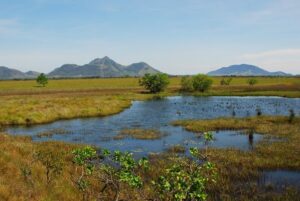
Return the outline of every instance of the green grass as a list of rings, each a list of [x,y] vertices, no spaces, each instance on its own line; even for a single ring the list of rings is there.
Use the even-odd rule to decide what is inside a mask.
[[[0,93],[11,92],[34,92],[53,91],[57,90],[62,91],[68,90],[75,91],[73,90],[110,89],[126,89],[141,88],[138,84],[138,78],[96,78],[94,79],[69,79],[53,80],[49,80],[49,84],[45,87],[39,87],[34,80],[20,80],[4,81],[0,81]],[[300,78],[294,77],[257,77],[258,82],[257,86],[264,85],[300,85]],[[233,77],[231,84],[231,86],[247,86],[247,77]],[[174,77],[170,79],[170,88],[176,88],[180,87],[181,77]],[[214,86],[219,86],[222,77],[212,77]]]

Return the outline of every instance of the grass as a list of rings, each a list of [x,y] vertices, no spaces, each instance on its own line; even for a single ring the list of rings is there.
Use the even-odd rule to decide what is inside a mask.
[[[70,159],[66,154],[70,152],[75,146],[56,142],[38,143],[33,143],[28,137],[12,137],[7,135],[1,134],[0,137],[0,188],[0,200],[19,201],[31,200],[35,201],[40,200],[76,200],[80,195],[75,189],[70,181],[71,174],[71,167],[72,167]],[[37,150],[39,150],[44,147],[46,147],[54,153],[64,153],[64,171],[62,175],[55,180],[52,184],[48,185],[46,183],[45,169],[39,162],[34,160],[33,153]]]
[[[208,148],[209,160],[217,165],[218,178],[216,184],[210,184],[208,187],[209,201],[222,200],[243,200],[247,201],[258,200],[290,200],[288,201],[298,200],[300,192],[294,189],[285,189],[282,191],[277,191],[270,187],[264,188],[257,187],[257,180],[262,170],[275,170],[279,169],[300,171],[300,118],[296,117],[290,124],[288,117],[262,117],[243,118],[239,119],[231,118],[223,118],[212,120],[197,120],[176,122],[176,125],[181,125],[190,130],[195,132],[199,132],[222,129],[252,129],[256,132],[286,139],[287,140],[271,142],[263,141],[257,144],[252,151],[242,151],[234,149],[218,149]],[[16,200],[20,201],[25,200],[79,200],[82,196],[72,181],[74,176],[80,174],[72,164],[72,150],[80,145],[76,145],[56,142],[33,142],[27,137],[14,137],[0,133],[0,200]],[[151,185],[151,180],[157,178],[165,168],[169,167],[178,161],[177,156],[165,154],[150,156],[151,165],[148,172],[143,172],[145,179],[146,177],[145,186],[137,191],[134,191],[127,186],[122,186],[122,192],[119,200],[144,200],[141,195],[153,198],[156,194],[155,190]],[[46,181],[46,170],[44,166],[34,158],[34,153],[40,150],[49,150],[55,154],[62,157],[63,165],[63,172],[48,185]],[[89,193],[91,201],[98,196],[101,188],[98,177],[101,172],[97,172],[89,180],[91,187]],[[109,195],[105,200],[113,200]]]
[[[37,134],[36,137],[41,138],[46,137],[50,138],[54,135],[65,135],[72,134],[72,131],[70,131],[63,129],[49,129],[51,130],[44,131]]]
[[[252,151],[247,152],[234,149],[218,149],[210,148],[208,151],[211,161],[218,165],[219,173],[219,178],[218,185],[210,187],[210,194],[213,200],[297,200],[300,192],[291,191],[291,192],[286,191],[287,194],[277,194],[278,192],[270,190],[268,191],[257,186],[257,182],[262,170],[289,170],[300,171],[300,118],[295,118],[291,124],[288,117],[263,117],[256,117],[240,119],[230,118],[224,118],[209,120],[187,120],[174,122],[174,125],[182,126],[188,130],[195,132],[200,132],[231,129],[236,130],[247,129],[259,133],[284,139],[285,140],[272,142],[264,141],[259,142]]]
[[[104,116],[118,113],[131,105],[131,99],[127,97],[117,96],[61,96],[55,95],[51,96],[39,95],[37,96],[11,96],[1,97],[0,102],[0,124],[4,125],[23,124],[32,124],[45,123],[61,119],[69,119],[78,117]]]
[[[173,145],[175,146],[172,146],[166,150],[168,151],[166,152],[170,153],[181,154],[186,152],[186,148],[184,146],[180,145]]]
[[[48,87],[37,87],[34,80],[16,81],[0,81],[0,125],[27,124],[33,124],[46,123],[61,119],[67,119],[83,117],[104,116],[118,113],[129,107],[132,100],[143,100],[155,97],[156,95],[147,94],[142,88],[138,86],[138,78],[109,78],[105,79],[76,79],[50,80]],[[257,77],[258,84],[251,87],[246,84],[247,77],[234,77],[230,86],[220,86],[221,77],[213,77],[214,85],[210,91],[203,93],[190,93],[186,95],[207,96],[275,96],[300,97],[300,78],[296,77]],[[180,94],[180,77],[173,77],[166,92],[163,93],[159,96],[168,96]]]
[[[49,80],[49,84],[45,87],[38,87],[34,80],[18,80],[0,81],[0,94],[19,93],[29,93],[31,92],[38,93],[60,91],[82,91],[101,90],[105,89],[114,90],[118,89],[121,90],[142,90],[138,83],[138,78],[96,78],[94,79],[69,79],[53,80]],[[255,87],[258,86],[271,86],[275,85],[288,86],[295,86],[295,85],[299,87],[300,83],[300,77],[257,77],[258,83]],[[248,87],[247,81],[248,77],[233,77],[231,84],[229,87],[234,86]],[[170,79],[170,83],[169,88],[180,88],[181,77],[174,77]],[[212,77],[214,87],[219,87],[222,77]]]
[[[149,129],[151,130],[143,129],[124,129],[126,130],[122,130],[118,135],[114,137],[115,140],[119,140],[130,137],[135,139],[146,140],[152,140],[159,139],[165,136],[165,134],[157,130]]]

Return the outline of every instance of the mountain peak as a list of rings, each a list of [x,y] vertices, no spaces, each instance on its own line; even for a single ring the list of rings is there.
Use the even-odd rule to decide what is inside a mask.
[[[96,58],[89,63],[89,64],[93,65],[97,65],[108,64],[117,63],[111,59],[107,56],[106,56],[102,58]]]
[[[230,75],[239,76],[288,76],[291,74],[288,74],[280,72],[270,72],[263,69],[257,66],[252,65],[248,64],[239,64],[237,65],[232,65],[227,67],[223,67],[218,69],[214,71],[209,72],[208,75],[219,76],[232,76]]]
[[[160,72],[144,62],[135,63],[128,66],[122,65],[116,62],[107,56],[101,58],[97,58],[93,60],[89,63],[81,66],[77,65],[64,65],[47,74],[51,77],[114,77],[135,76],[142,76],[147,73],[154,74]]]

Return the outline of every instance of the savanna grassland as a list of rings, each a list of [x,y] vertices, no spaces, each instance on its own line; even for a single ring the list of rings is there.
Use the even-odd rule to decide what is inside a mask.
[[[206,154],[209,161],[216,165],[216,182],[208,183],[206,191],[209,200],[298,200],[299,196],[297,189],[289,188],[278,191],[272,186],[261,186],[256,182],[263,171],[280,169],[300,171],[299,147],[300,143],[300,119],[295,117],[291,120],[287,117],[266,117],[262,116],[242,119],[222,118],[224,119],[184,121],[174,123],[195,132],[203,132],[213,130],[235,129],[251,130],[266,135],[266,139],[271,136],[282,140],[271,142],[267,140],[259,142],[252,151],[242,151],[234,149],[214,149],[200,150],[199,154]],[[82,146],[56,142],[45,142],[41,143],[33,142],[27,137],[17,137],[1,134],[0,147],[1,152],[0,159],[0,200],[115,200],[115,194],[113,188],[102,191],[106,185],[101,180],[102,169],[96,169],[86,179],[89,183],[89,187],[84,192],[79,190],[75,182],[81,171],[79,166],[74,165],[72,150]],[[124,183],[119,184],[120,190],[118,200],[173,200],[160,198],[156,188],[151,181],[155,181],[159,176],[164,174],[164,170],[180,163],[191,163],[189,159],[167,153],[158,155],[149,155],[149,168],[145,171],[139,168],[135,171],[143,180],[143,187],[134,188]],[[59,174],[54,171],[50,172],[49,180],[47,174],[47,168],[44,158],[37,157],[39,153],[43,153],[46,159],[59,167]]]
[[[50,80],[48,85],[45,87],[38,86],[35,81],[31,80],[9,81],[0,81],[0,124],[4,125],[17,124],[30,124],[45,123],[60,119],[68,119],[78,117],[83,117],[102,116],[114,114],[119,112],[130,106],[132,100],[143,100],[151,98],[158,95],[148,94],[138,83],[138,78],[107,78],[105,79],[78,79],[56,80]],[[202,93],[195,92],[186,94],[202,96],[222,95],[223,96],[233,95],[244,96],[250,95],[255,96],[275,96],[300,97],[300,78],[296,77],[285,78],[281,77],[257,77],[258,83],[253,86],[247,85],[247,77],[234,77],[230,86],[220,86],[221,77],[213,77],[213,84],[212,89],[206,92]],[[175,77],[170,79],[170,84],[165,92],[161,93],[160,96],[180,95],[180,77]]]
[[[152,181],[164,174],[164,170],[178,164],[183,163],[187,170],[192,169],[192,159],[181,157],[175,154],[185,152],[181,147],[175,147],[168,153],[149,156],[149,168],[146,172],[139,167],[133,171],[143,179],[143,185],[133,189],[128,183],[135,185],[136,178],[126,177],[120,179],[119,183],[115,184],[117,174],[110,172],[111,179],[101,180],[104,173],[108,171],[106,167],[98,168],[88,159],[82,163],[74,164],[74,150],[84,146],[57,142],[34,142],[28,137],[14,137],[1,132],[0,137],[0,200],[31,200],[35,201],[44,200],[50,201],[95,200],[169,200],[173,200],[171,196],[163,198]],[[206,192],[210,201],[221,200],[227,201],[236,200],[299,200],[299,190],[291,188],[276,191],[274,186],[262,187],[256,183],[263,171],[280,169],[300,171],[300,117],[277,117],[259,116],[249,118],[225,118],[210,120],[186,120],[173,123],[177,126],[181,126],[188,130],[202,134],[207,131],[224,130],[242,130],[259,133],[265,136],[264,140],[255,145],[252,151],[244,151],[233,149],[219,149],[211,148],[199,151],[199,155],[206,155],[205,159],[215,164],[216,182],[208,182]],[[181,77],[170,78],[170,84],[166,91],[157,95],[150,94],[138,85],[138,78],[84,79],[50,80],[46,87],[39,87],[34,80],[14,81],[0,81],[0,126],[46,123],[61,119],[68,119],[80,117],[105,116],[118,113],[131,106],[132,100],[145,100],[162,96],[181,95],[180,84]],[[287,78],[277,77],[257,77],[258,83],[252,87],[246,83],[247,77],[234,77],[229,86],[220,86],[221,77],[213,77],[213,87],[209,91],[202,93],[183,93],[190,95],[208,96],[213,95],[237,95],[246,96],[251,95],[300,97],[300,78],[294,77]],[[149,133],[153,139],[161,137],[161,133],[157,133],[152,130],[129,130],[119,135],[122,137],[141,137],[141,133]],[[132,165],[133,160],[127,159],[125,167]],[[83,176],[87,178],[81,183],[76,180]],[[83,174],[83,166],[89,173]],[[269,141],[272,137],[280,140]]]

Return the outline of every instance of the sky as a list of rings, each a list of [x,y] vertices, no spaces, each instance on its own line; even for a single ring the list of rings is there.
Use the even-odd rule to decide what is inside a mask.
[[[137,62],[143,61],[164,72],[172,74],[183,74],[206,73],[220,67],[244,63],[256,65],[270,71],[283,71],[295,74],[300,74],[300,0],[105,0],[0,0],[0,65],[18,69],[24,71],[33,70],[47,73],[65,63],[86,64],[95,58],[108,56],[117,62],[126,65]]]

